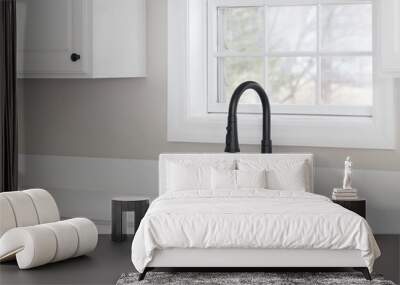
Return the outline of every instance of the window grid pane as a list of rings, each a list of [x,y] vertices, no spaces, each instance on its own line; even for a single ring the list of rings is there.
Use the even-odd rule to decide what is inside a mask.
[[[348,51],[368,52],[372,51],[372,4],[363,4],[337,5],[333,4],[331,5],[320,5],[320,24],[319,28],[321,37],[320,38],[320,46],[322,51],[339,51],[350,52]]]
[[[321,77],[323,84],[322,83],[321,104],[336,105],[353,105],[358,106],[367,105],[372,105],[372,91],[373,87],[372,68],[372,57],[354,57],[336,56],[334,57],[321,57],[322,71]]]
[[[288,105],[316,105],[317,81],[317,62],[316,57],[267,57],[267,86],[267,92],[270,98],[271,104]]]
[[[236,87],[243,82],[251,80],[260,83],[263,87],[265,86],[264,81],[265,76],[264,73],[264,57],[223,57],[218,60],[218,69],[220,70],[218,74],[221,88],[221,95],[218,96],[218,103],[228,103]],[[259,98],[253,90],[248,90],[241,97],[242,104],[259,104]]]
[[[316,44],[317,40],[317,5],[309,5],[307,6],[276,6],[267,8],[267,17],[268,51],[293,52],[316,52],[317,48]]]
[[[265,27],[264,20],[265,22],[264,7],[238,7],[234,8],[228,7],[218,8],[218,22],[219,26],[218,31],[218,50],[224,52],[222,51],[245,53],[251,53],[264,52],[265,48],[265,41],[264,37],[265,33]]]

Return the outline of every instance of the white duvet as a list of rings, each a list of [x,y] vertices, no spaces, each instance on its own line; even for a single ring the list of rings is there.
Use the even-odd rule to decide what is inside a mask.
[[[137,270],[141,273],[151,260],[155,249],[176,248],[245,248],[336,249],[355,249],[360,250],[367,267],[372,271],[374,260],[381,254],[367,222],[360,216],[333,203],[326,197],[305,192],[248,189],[237,191],[220,191],[216,192],[202,191],[183,191],[167,193],[161,196],[154,201],[143,219],[134,238],[132,246],[132,261]]]

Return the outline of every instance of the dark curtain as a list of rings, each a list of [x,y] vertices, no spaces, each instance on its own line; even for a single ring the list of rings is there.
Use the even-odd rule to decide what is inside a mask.
[[[0,97],[1,111],[0,115],[1,133],[1,164],[0,179],[1,187],[0,191],[14,191],[18,190],[18,158],[17,117],[16,78],[16,4],[15,0],[0,0],[0,80]]]

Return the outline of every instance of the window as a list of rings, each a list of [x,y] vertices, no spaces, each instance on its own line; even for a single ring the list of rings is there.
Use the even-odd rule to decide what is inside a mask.
[[[266,90],[269,96],[274,114],[349,115],[354,116],[371,116],[373,101],[373,42],[372,5],[371,1],[316,0],[304,1],[283,0],[279,1],[219,0],[208,0],[208,113],[226,112],[233,90],[241,83],[247,80],[259,82]],[[260,113],[259,100],[254,91],[248,89],[240,101],[240,111],[247,113]]]
[[[246,80],[256,80],[264,86],[271,100],[272,120],[272,145],[391,149],[396,148],[396,102],[393,76],[382,68],[382,52],[388,50],[398,50],[392,36],[386,32],[393,21],[388,12],[383,15],[383,2],[369,0],[168,0],[168,141],[220,143],[225,143],[228,104],[231,94],[238,84]],[[258,98],[250,92],[239,101],[238,130],[240,144],[260,144],[262,123]]]

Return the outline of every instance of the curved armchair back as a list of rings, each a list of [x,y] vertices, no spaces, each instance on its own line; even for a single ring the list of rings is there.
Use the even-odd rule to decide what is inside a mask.
[[[0,237],[11,228],[29,226],[46,223],[55,222],[60,220],[60,214],[56,202],[49,192],[43,189],[28,189],[30,190],[7,192],[0,193]]]

